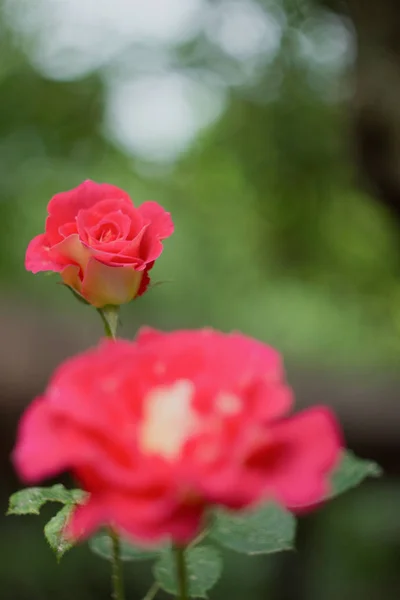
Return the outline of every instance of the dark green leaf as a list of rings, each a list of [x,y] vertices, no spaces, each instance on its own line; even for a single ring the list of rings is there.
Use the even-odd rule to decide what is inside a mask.
[[[82,502],[85,497],[85,493],[80,490],[67,490],[62,484],[57,484],[51,487],[37,487],[27,488],[17,492],[12,495],[9,500],[9,506],[7,514],[13,515],[39,514],[41,507],[47,502],[58,502],[64,504],[74,504]]]
[[[217,583],[222,571],[222,561],[219,552],[211,546],[200,546],[186,551],[186,562],[189,585],[189,596],[207,598],[207,592]],[[163,589],[169,593],[174,595],[178,593],[175,558],[173,551],[170,550],[163,553],[160,558],[154,566],[153,572],[156,580]]]
[[[348,451],[343,453],[343,457],[339,465],[333,473],[331,481],[331,491],[329,497],[332,498],[360,484],[366,477],[379,477],[382,473],[382,469],[377,463],[356,457],[352,452]]]
[[[294,543],[296,522],[292,514],[275,504],[268,503],[254,510],[238,513],[223,511],[216,513],[215,520],[210,533],[211,537],[223,546],[242,553],[255,554],[272,553],[291,549]]]
[[[67,505],[62,508],[44,527],[44,534],[50,546],[55,553],[58,561],[64,555],[66,551],[73,547],[74,544],[71,541],[67,540],[64,534],[64,528],[73,509],[73,506]]]
[[[142,548],[122,539],[120,542],[120,558],[124,561],[133,561],[148,560],[157,558],[164,549],[164,547],[152,548]],[[89,540],[89,546],[92,551],[103,558],[108,560],[112,560],[112,543],[109,535],[101,532]]]

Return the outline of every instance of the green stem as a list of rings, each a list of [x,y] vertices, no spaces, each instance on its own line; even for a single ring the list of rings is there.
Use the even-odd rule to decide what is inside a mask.
[[[120,557],[120,540],[118,535],[114,531],[110,529],[110,537],[112,544],[112,579],[113,591],[112,596],[113,600],[124,600],[125,598],[123,582],[122,569],[122,565]]]
[[[154,600],[154,599],[158,592],[160,588],[160,585],[156,582],[155,582],[148,591],[143,599],[144,600]]]
[[[189,550],[190,549],[196,546],[202,541],[203,541],[210,531],[210,526],[206,526],[198,535],[198,536],[193,539],[188,546]]]
[[[99,309],[97,309],[102,319],[104,327],[105,335],[109,338],[115,340],[117,334],[119,315],[119,307],[117,306],[109,305]]]
[[[178,585],[178,593],[177,600],[189,600],[188,587],[188,582],[186,565],[185,556],[185,548],[181,546],[175,546],[174,548],[176,567],[176,574]]]
[[[123,580],[122,566],[120,552],[120,540],[119,536],[114,530],[110,528],[109,533],[112,549],[112,596],[113,600],[124,600],[125,598]],[[119,307],[115,306],[106,306],[98,310],[98,311],[103,321],[105,333],[105,336],[115,341],[117,335],[119,312]]]

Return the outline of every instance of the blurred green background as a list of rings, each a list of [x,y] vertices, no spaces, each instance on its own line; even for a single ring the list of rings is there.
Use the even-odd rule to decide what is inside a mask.
[[[276,346],[285,354],[288,376],[301,406],[322,402],[333,405],[344,425],[348,443],[358,454],[380,461],[387,474],[300,520],[297,552],[249,559],[227,553],[224,575],[211,597],[234,600],[338,600],[399,598],[400,526],[398,516],[400,493],[400,243],[400,9],[395,0],[367,3],[357,0],[4,0],[0,1],[0,325],[3,339],[0,349],[0,446],[1,506],[6,510],[7,496],[19,486],[9,462],[18,416],[34,395],[40,392],[58,361],[97,341],[101,330],[97,313],[79,304],[54,278],[24,272],[24,253],[29,240],[43,230],[47,201],[57,192],[75,187],[84,179],[109,182],[127,190],[136,204],[154,198],[172,213],[177,229],[153,271],[153,290],[122,310],[122,335],[132,336],[142,323],[166,329],[209,325],[228,331],[236,328]],[[109,569],[83,545],[65,557],[58,567],[40,532],[49,508],[42,518],[2,518],[0,522],[0,595],[2,600],[98,600],[109,597]],[[151,581],[148,565],[126,567],[129,600],[142,598]]]

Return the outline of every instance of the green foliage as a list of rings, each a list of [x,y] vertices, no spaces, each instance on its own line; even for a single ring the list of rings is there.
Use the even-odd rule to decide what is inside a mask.
[[[189,588],[189,596],[207,598],[207,592],[217,583],[222,571],[222,561],[219,553],[213,546],[198,546],[200,547],[190,548],[185,552],[185,558]],[[156,563],[153,570],[156,581],[159,583],[160,587],[169,593],[176,595],[178,592],[174,552],[170,550],[163,553],[160,558]]]
[[[356,457],[351,451],[344,452],[340,463],[333,474],[331,482],[332,489],[329,497],[332,498],[337,496],[348,490],[357,486],[365,479],[369,477],[377,477],[381,475],[383,471],[377,463]]]
[[[267,554],[292,549],[294,544],[296,525],[295,519],[291,513],[273,503],[268,503],[251,511],[236,513],[230,513],[226,511],[217,512],[211,532],[212,539],[218,542],[223,546],[246,554]]]
[[[73,547],[73,543],[64,536],[64,528],[75,505],[85,502],[86,493],[78,489],[67,490],[62,484],[57,484],[51,487],[34,487],[21,490],[15,493],[10,497],[7,515],[39,515],[43,505],[48,502],[58,502],[65,506],[44,526],[44,535],[50,546],[55,553],[59,561],[66,551]]]
[[[208,534],[210,539],[226,548],[250,555],[275,553],[293,548],[294,544],[296,525],[295,517],[283,508],[273,503],[267,503],[262,506],[248,511],[236,513],[222,510],[216,511]],[[57,502],[65,505],[45,526],[44,531],[45,537],[58,560],[73,546],[73,542],[67,539],[64,533],[66,523],[75,505],[84,502],[86,494],[79,489],[67,490],[63,485],[57,484],[51,487],[36,487],[24,489],[11,495],[7,515],[18,515],[39,514],[43,505],[48,502]],[[218,581],[222,568],[221,558],[217,550],[211,546],[189,546],[185,553],[189,582],[190,597],[205,597],[208,590]],[[156,559],[154,574],[157,582],[164,590],[172,594],[176,594],[176,569],[173,549],[168,545],[150,548],[140,547],[121,538],[120,545],[120,557],[122,561],[141,561]],[[381,468],[374,462],[357,458],[352,452],[345,452],[339,465],[332,476],[332,488],[329,498],[332,498],[358,485],[367,477],[375,477],[381,474]],[[110,537],[103,532],[89,540],[89,547],[96,554],[108,560],[112,560],[112,549]]]
[[[73,509],[72,505],[68,504],[61,509],[57,514],[48,521],[44,528],[45,537],[56,556],[58,561],[60,560],[66,551],[73,547],[74,543],[67,539],[64,533],[64,529]]]
[[[123,562],[149,560],[159,557],[161,552],[165,551],[165,546],[149,549],[143,548],[133,544],[123,539],[120,539],[120,557]],[[100,533],[93,537],[89,541],[89,546],[92,551],[99,556],[107,560],[112,560],[112,542],[110,536],[104,533]]]
[[[83,502],[86,494],[81,490],[77,489],[71,490],[67,490],[62,484],[57,484],[51,487],[38,487],[26,488],[11,495],[8,508],[7,515],[24,515],[33,514],[38,515],[43,505],[48,502],[57,502],[66,505],[72,505]]]
[[[293,515],[278,505],[272,503],[268,503],[262,506],[247,512],[233,513],[221,510],[216,513],[215,518],[210,534],[211,538],[226,547],[247,554],[264,554],[277,552],[293,548],[295,535],[296,524]],[[382,472],[380,467],[374,462],[358,458],[351,452],[345,452],[341,461],[332,476],[332,487],[329,498],[332,498],[360,484],[365,478],[379,476]]]

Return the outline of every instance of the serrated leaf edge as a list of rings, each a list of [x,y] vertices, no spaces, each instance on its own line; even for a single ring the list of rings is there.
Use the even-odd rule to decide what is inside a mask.
[[[7,511],[4,516],[12,516],[39,515],[42,508],[46,503],[51,502],[57,503],[61,504],[65,506],[74,506],[83,503],[85,498],[85,493],[81,490],[74,489],[70,490],[65,488],[63,490],[71,494],[70,499],[66,501],[59,498],[46,498],[40,503],[38,508],[20,512],[12,509],[10,505],[12,498],[19,494],[27,491],[30,489],[35,489],[52,490],[56,487],[63,484],[56,484],[48,488],[38,486],[33,488],[24,488],[13,493],[9,498],[9,503]],[[77,498],[73,498],[72,494],[77,491],[80,491],[84,494],[81,500]]]
[[[67,520],[71,514],[73,509],[75,505],[73,504],[66,504],[45,524],[44,529],[44,537],[50,548],[55,555],[58,563],[60,562],[62,557],[75,545],[71,542],[70,546],[66,548],[61,552],[57,551],[51,544],[47,533],[47,529],[52,522],[65,510],[66,516],[64,526],[65,526]]]

